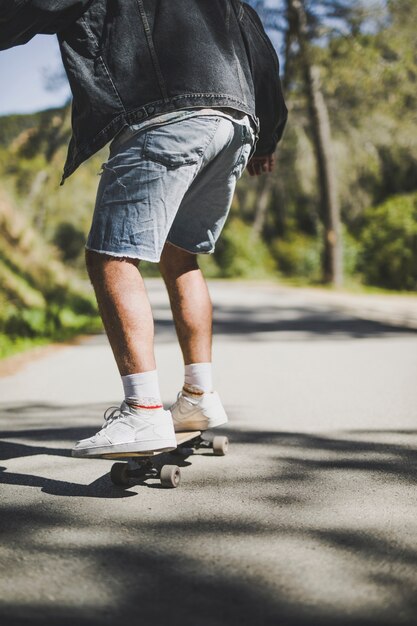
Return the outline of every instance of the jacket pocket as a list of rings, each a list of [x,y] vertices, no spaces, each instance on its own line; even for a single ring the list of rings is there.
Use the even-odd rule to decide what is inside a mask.
[[[213,137],[220,123],[220,117],[204,115],[164,124],[147,131],[143,147],[144,156],[169,168],[195,164],[200,160]]]

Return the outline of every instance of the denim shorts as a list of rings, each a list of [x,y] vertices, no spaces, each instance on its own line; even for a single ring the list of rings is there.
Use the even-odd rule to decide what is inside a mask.
[[[166,241],[191,253],[212,253],[228,214],[237,181],[243,173],[255,141],[255,135],[248,117],[238,121],[215,115],[197,115],[190,118],[158,126],[139,132],[110,152],[108,161],[103,164],[91,229],[87,241],[87,249],[112,256],[133,258],[158,263]]]

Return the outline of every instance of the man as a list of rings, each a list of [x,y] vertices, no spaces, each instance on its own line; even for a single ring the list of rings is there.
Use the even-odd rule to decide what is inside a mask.
[[[73,456],[92,456],[107,453],[171,449],[176,447],[175,431],[212,428],[226,423],[227,417],[218,394],[213,390],[211,361],[212,311],[209,293],[198,263],[198,254],[212,253],[229,211],[236,182],[246,166],[251,176],[273,171],[274,152],[286,123],[286,110],[280,87],[278,59],[255,11],[239,0],[4,0],[0,6],[0,48],[23,44],[37,33],[56,33],[73,95],[73,132],[61,184],[81,163],[112,139],[108,161],[103,165],[91,230],[87,242],[86,261],[104,325],[122,380],[125,397],[120,408],[105,415],[105,422],[99,433],[74,445]],[[170,411],[163,410],[153,348],[153,316],[139,268],[141,259],[158,263],[167,288],[185,366],[184,386]]]

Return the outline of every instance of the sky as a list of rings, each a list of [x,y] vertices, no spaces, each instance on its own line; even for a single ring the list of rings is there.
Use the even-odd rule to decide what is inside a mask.
[[[28,113],[63,105],[70,96],[70,91],[67,83],[57,85],[57,90],[51,91],[46,89],[46,74],[57,74],[63,68],[57,40],[54,35],[38,35],[24,45],[0,52],[0,83],[1,87],[0,100],[0,115],[15,113]]]

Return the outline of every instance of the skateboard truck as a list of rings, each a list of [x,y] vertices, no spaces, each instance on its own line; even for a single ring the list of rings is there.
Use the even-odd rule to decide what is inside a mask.
[[[114,485],[121,486],[128,486],[134,478],[159,478],[162,486],[168,488],[175,488],[179,485],[181,478],[181,473],[180,469],[177,465],[165,464],[158,466],[153,459],[165,451],[150,451],[139,453],[111,454],[103,456],[108,459],[124,459],[128,462],[117,462],[113,464],[110,473],[110,478]],[[186,456],[194,453],[196,449],[212,449],[215,456],[223,456],[227,453],[229,442],[227,436],[215,436],[212,440],[204,439],[199,430],[190,432],[176,433],[177,445],[176,449],[170,451],[172,455],[179,454]]]

